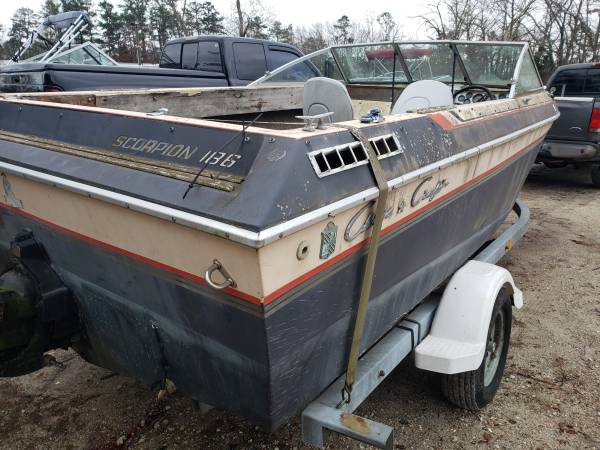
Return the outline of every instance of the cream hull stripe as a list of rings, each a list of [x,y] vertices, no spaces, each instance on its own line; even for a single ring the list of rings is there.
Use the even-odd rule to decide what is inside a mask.
[[[87,196],[183,225],[197,229],[256,248],[259,248],[293,233],[305,227],[323,220],[329,216],[334,215],[377,197],[378,191],[376,187],[370,188],[323,207],[259,232],[255,232],[197,215],[130,196],[52,175],[4,162],[0,162],[0,170]],[[398,187],[412,181],[426,177],[460,161],[468,159],[474,155],[483,153],[552,122],[557,118],[558,114],[497,139],[493,140],[393,179],[388,182],[390,188]]]

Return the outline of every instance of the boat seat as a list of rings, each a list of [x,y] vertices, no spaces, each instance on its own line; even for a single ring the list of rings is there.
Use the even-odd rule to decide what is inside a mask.
[[[339,81],[330,78],[322,77],[314,77],[305,82],[303,94],[303,116],[313,116],[330,112],[335,113],[327,119],[333,122],[340,122],[352,120],[354,116],[352,101],[344,84]]]
[[[434,107],[451,106],[454,104],[452,92],[449,86],[441,82],[434,80],[422,80],[411,83],[407,86],[396,101],[392,109],[391,114],[400,114],[405,112]]]

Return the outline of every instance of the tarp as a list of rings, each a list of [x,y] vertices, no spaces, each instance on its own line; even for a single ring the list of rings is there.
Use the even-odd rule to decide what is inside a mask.
[[[46,17],[43,22],[43,26],[53,26],[59,29],[63,29],[67,28],[73,24],[80,16],[84,16],[84,21],[90,23],[89,15],[85,12],[81,11],[71,11]]]
[[[410,48],[401,48],[402,56],[406,59],[412,59],[421,57],[426,56],[430,56],[434,51],[430,48],[408,47]],[[365,52],[368,59],[392,59],[394,56],[394,49],[390,47],[391,48],[383,48]]]

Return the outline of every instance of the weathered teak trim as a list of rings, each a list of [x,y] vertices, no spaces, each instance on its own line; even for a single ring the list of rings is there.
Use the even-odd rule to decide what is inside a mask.
[[[22,99],[54,103],[150,113],[165,107],[168,111],[167,115],[198,118],[297,109],[302,109],[303,91],[302,86],[269,86],[252,88],[244,87],[141,89],[120,90],[11,94],[2,96],[7,99]]]

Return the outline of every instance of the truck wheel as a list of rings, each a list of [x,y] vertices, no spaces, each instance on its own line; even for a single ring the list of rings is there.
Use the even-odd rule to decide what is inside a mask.
[[[487,345],[483,360],[478,369],[471,371],[448,375],[442,375],[442,390],[445,397],[452,403],[464,409],[475,411],[484,407],[493,399],[499,387],[504,370],[510,340],[512,317],[512,303],[508,291],[502,287],[496,298],[488,330]]]
[[[600,188],[600,166],[597,166],[592,168],[591,172],[591,176],[592,184],[596,187]]]

